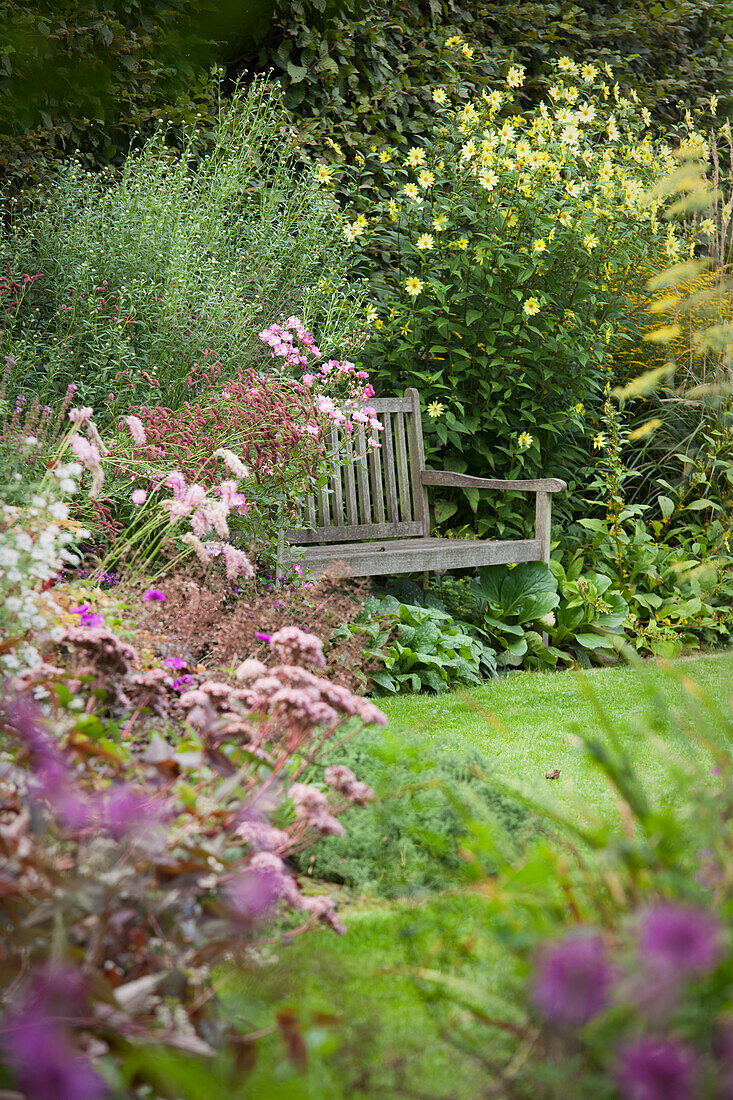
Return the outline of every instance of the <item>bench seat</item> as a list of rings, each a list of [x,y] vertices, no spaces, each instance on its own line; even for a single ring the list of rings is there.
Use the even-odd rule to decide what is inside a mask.
[[[346,544],[342,543],[293,548],[289,559],[302,562],[309,574],[318,577],[333,565],[344,563],[350,576],[358,577],[478,567],[484,565],[533,561],[541,559],[541,544],[539,540],[466,540],[429,537]]]

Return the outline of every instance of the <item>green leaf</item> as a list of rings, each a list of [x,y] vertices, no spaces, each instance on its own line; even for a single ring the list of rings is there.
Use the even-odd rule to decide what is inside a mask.
[[[296,65],[288,59],[286,69],[292,83],[295,84],[299,83],[304,80],[309,70],[304,66]]]

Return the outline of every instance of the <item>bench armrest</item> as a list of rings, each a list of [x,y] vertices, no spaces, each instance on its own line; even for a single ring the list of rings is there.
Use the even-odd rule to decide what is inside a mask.
[[[448,486],[482,489],[515,490],[530,492],[552,493],[561,492],[567,490],[567,485],[563,480],[556,478],[550,478],[531,480],[505,480],[481,478],[450,471],[442,471],[422,470],[421,475],[421,485]]]

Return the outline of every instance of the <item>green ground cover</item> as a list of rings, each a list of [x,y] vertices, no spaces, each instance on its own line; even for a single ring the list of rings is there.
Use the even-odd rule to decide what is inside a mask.
[[[272,1013],[298,1004],[298,1020],[309,1054],[309,1068],[304,1077],[284,1056],[282,1039],[276,1034],[260,1046],[259,1063],[243,1096],[306,1097],[322,1100],[375,1095],[472,1099],[484,1094],[487,1068],[462,1055],[449,1040],[462,1008],[444,1004],[429,983],[421,983],[405,971],[420,966],[439,971],[442,954],[463,958],[464,974],[488,993],[501,982],[502,959],[482,920],[485,901],[472,890],[455,889],[447,893],[382,901],[342,893],[347,934],[339,939],[324,931],[270,947],[270,963],[252,974],[225,977],[226,1008],[255,1029],[272,1024]],[[649,663],[642,672],[649,684],[663,687],[668,704],[650,708],[636,671],[621,666],[575,674],[520,673],[476,690],[438,697],[414,696],[385,702],[393,735],[412,739],[417,730],[428,756],[469,754],[477,749],[495,762],[497,774],[543,799],[580,814],[613,812],[613,797],[602,780],[572,746],[572,733],[581,729],[605,738],[603,719],[586,691],[589,689],[654,789],[663,797],[665,774],[648,746],[648,727],[673,747],[675,715],[683,696],[682,676],[693,680],[720,705],[733,695],[733,651],[671,662],[677,684],[659,666]],[[545,771],[560,768],[559,780],[546,780]],[[349,832],[359,832],[356,819]]]

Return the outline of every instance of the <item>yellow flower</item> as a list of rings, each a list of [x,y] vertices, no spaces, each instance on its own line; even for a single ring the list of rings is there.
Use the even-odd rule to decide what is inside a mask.
[[[523,311],[526,316],[533,316],[539,313],[541,307],[540,303],[536,297],[532,296],[527,298],[523,304]]]
[[[447,228],[448,222],[447,216],[441,215],[433,219],[433,227],[436,232],[442,232]]]
[[[351,243],[355,240],[356,235],[354,231],[352,226],[348,225],[343,228],[343,234],[347,241]]]
[[[611,116],[608,121],[607,126],[607,133],[609,140],[614,141],[618,140],[620,135],[617,125],[613,116]]]
[[[460,44],[461,40],[460,36],[451,36],[446,40],[445,45],[449,49]]]
[[[532,247],[532,251],[539,254],[546,251],[546,242],[542,239],[537,239],[533,241]]]
[[[499,181],[498,175],[493,171],[489,169],[482,169],[479,173],[478,177],[480,186],[485,189],[491,191]]]
[[[378,318],[374,321],[375,328],[379,330],[383,327],[383,323],[382,319]]]
[[[420,250],[425,250],[425,251],[433,249],[434,245],[434,239],[432,235],[428,234],[421,234],[416,241],[416,247]]]
[[[455,241],[455,246],[461,250],[466,250],[468,246],[468,240],[464,237],[463,237]]]
[[[484,92],[482,93],[483,97],[491,109],[497,110],[501,105],[503,100],[503,96],[501,92],[495,89],[491,93],[487,94]]]
[[[577,146],[580,137],[580,133],[576,125],[568,125],[563,128],[560,137],[561,144],[573,147]]]
[[[718,98],[716,95],[711,95],[709,100],[711,113],[715,116],[717,114]]]
[[[405,196],[413,201],[422,201],[418,187],[412,183],[407,183],[403,189]]]
[[[582,416],[585,412],[585,408],[583,403],[576,403],[575,410],[576,414]]]
[[[417,177],[419,185],[424,189],[431,187],[435,181],[435,177],[433,172],[428,170],[422,170]]]
[[[391,154],[386,151],[382,151],[379,155],[379,161],[382,163],[389,163],[391,160]]]
[[[602,450],[606,445],[606,439],[604,433],[600,432],[593,439],[593,445],[594,449],[598,450]]]
[[[715,224],[712,218],[705,218],[700,225],[700,232],[707,236],[712,236],[715,232]]]
[[[369,323],[375,321],[378,315],[376,309],[373,305],[370,305],[365,308],[366,319]]]
[[[517,445],[520,450],[525,450],[529,448],[534,441],[532,435],[526,431],[522,431],[517,438]]]
[[[528,141],[526,139],[522,139],[516,143],[515,152],[518,158],[522,159],[526,159],[530,156],[532,151]]]
[[[417,147],[412,147],[409,151],[406,158],[406,164],[412,167],[418,167],[424,164],[426,159],[424,149]]]
[[[435,103],[442,105],[447,102],[447,95],[444,89],[439,87],[434,89],[432,93],[432,98]]]
[[[581,71],[581,75],[584,81],[590,82],[594,79],[598,72],[597,68],[593,65],[588,63],[582,66]]]
[[[394,199],[389,199],[387,204],[389,211],[391,220],[396,220],[397,216],[399,212],[400,208],[397,203]]]
[[[577,72],[577,65],[572,59],[566,56],[561,56],[558,61],[558,69],[563,72]]]
[[[326,139],[326,144],[339,156],[343,155],[341,146],[337,143],[330,139]]]
[[[593,121],[596,115],[596,108],[591,104],[585,104],[577,109],[577,118],[583,122],[588,123]]]
[[[515,139],[516,133],[514,126],[507,122],[502,125],[500,132],[500,136],[503,142],[506,143],[513,141]]]
[[[427,406],[428,415],[433,419],[439,418],[445,412],[445,406],[442,402],[434,401]]]
[[[511,88],[518,88],[524,83],[524,69],[518,66],[511,66],[508,72],[506,79],[507,85]]]
[[[470,59],[473,57],[474,50],[470,45],[464,44],[462,48],[462,52],[465,58]]]
[[[407,336],[412,332],[410,327],[409,322],[401,327],[400,331],[403,336]]]
[[[593,251],[599,244],[599,238],[594,234],[590,233],[585,235],[583,242],[584,246],[589,253]]]
[[[333,180],[333,170],[331,167],[324,165],[318,165],[315,171],[315,176],[318,181],[323,184],[328,185],[332,184]]]
[[[366,216],[363,213],[357,216],[354,222],[354,226],[364,227],[368,224]]]
[[[423,290],[424,282],[416,277],[410,277],[403,282],[408,295],[415,297]]]
[[[476,154],[476,146],[474,141],[471,139],[462,145],[461,152],[462,159],[471,160]]]
[[[461,115],[462,121],[469,124],[477,124],[479,120],[479,117],[475,107],[472,103],[467,103],[462,110]]]

